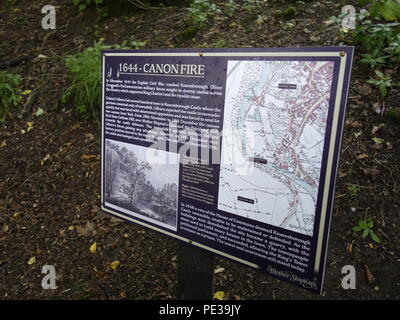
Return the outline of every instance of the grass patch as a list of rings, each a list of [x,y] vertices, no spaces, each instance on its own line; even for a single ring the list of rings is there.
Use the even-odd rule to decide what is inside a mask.
[[[13,107],[17,107],[21,99],[21,97],[18,92],[18,87],[23,79],[18,75],[4,72],[0,72],[0,122],[4,122],[6,117],[9,113]]]

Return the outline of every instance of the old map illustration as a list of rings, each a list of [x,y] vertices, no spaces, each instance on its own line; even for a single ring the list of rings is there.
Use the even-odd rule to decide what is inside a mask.
[[[242,216],[307,235],[313,235],[314,219],[319,183],[333,73],[333,61],[228,61],[222,145],[222,151],[218,200],[218,209],[223,211]]]

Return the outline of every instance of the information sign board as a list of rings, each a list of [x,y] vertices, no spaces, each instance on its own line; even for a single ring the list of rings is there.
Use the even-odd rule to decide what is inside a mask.
[[[315,292],[321,291],[336,177],[353,52],[353,47],[325,47],[315,48],[140,50],[107,50],[102,53],[102,151],[101,202],[103,211],[139,224],[267,273]]]

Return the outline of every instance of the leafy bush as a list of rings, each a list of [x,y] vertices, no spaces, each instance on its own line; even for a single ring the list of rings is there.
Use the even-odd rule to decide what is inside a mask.
[[[193,25],[201,28],[205,26],[208,20],[212,17],[221,12],[219,8],[213,3],[207,0],[193,0],[190,4],[188,9],[188,13],[186,17],[186,20],[189,25]]]
[[[21,96],[17,93],[18,89],[17,88],[20,83],[22,79],[19,75],[12,74],[4,72],[0,72],[0,122],[4,121],[11,108],[17,106],[21,99]]]
[[[234,1],[236,0],[229,0],[229,1],[225,3],[225,10],[229,15],[233,15],[239,7],[239,5]]]
[[[385,75],[384,69],[396,68],[400,61],[400,22],[400,0],[359,0],[359,4],[366,7],[366,9],[362,9],[359,14],[356,14],[356,28],[348,34],[348,30],[342,29],[342,35],[346,35],[350,36],[352,42],[357,45],[361,52],[361,57],[360,62],[369,65],[377,79],[369,79],[368,83],[375,85],[378,89],[384,98],[388,93],[387,89],[394,86],[398,86],[398,84],[392,82],[391,78]],[[346,13],[336,17],[332,17],[331,20],[340,24]]]
[[[364,60],[361,61],[369,64],[373,68],[378,65],[400,62],[400,23],[393,22],[389,23],[375,23],[368,19],[369,15],[368,11],[358,15],[358,23],[356,28],[353,33],[353,38],[355,43],[360,45],[363,52],[367,52],[363,56]]]
[[[394,21],[400,19],[400,8],[398,0],[359,0],[360,6],[364,7],[368,7],[368,11],[372,18],[383,18],[387,21]]]
[[[378,78],[377,80],[371,78],[368,83],[375,85],[379,90],[383,98],[388,94],[388,88],[398,85],[392,83],[392,79],[384,75],[383,68],[391,68],[400,62],[400,23],[394,22],[384,22],[383,19],[391,19],[392,15],[387,11],[383,11],[386,13],[380,15],[373,10],[374,19],[369,11],[362,11],[357,17],[357,25],[352,34],[354,42],[360,46],[362,52],[360,62],[368,64]]]
[[[99,108],[101,87],[101,51],[105,49],[129,49],[142,47],[145,43],[138,41],[126,41],[121,45],[106,45],[101,42],[97,43],[94,47],[87,48],[83,51],[76,54],[67,56],[65,59],[65,63],[68,70],[72,77],[72,84],[65,90],[60,102],[65,103],[71,100],[73,101],[75,107],[79,113],[86,115],[92,114],[96,118],[96,112]]]

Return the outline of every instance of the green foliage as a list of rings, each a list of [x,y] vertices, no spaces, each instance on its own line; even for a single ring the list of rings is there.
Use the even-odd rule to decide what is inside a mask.
[[[93,47],[85,49],[85,50],[74,55],[70,55],[65,58],[65,63],[68,70],[72,77],[72,84],[65,92],[61,99],[61,102],[66,102],[73,99],[76,108],[79,112],[84,114],[89,113],[95,114],[95,110],[98,108],[100,96],[101,64],[101,50],[106,49],[106,48],[102,43],[98,43]]]
[[[110,47],[117,49],[115,48],[124,49],[139,49],[146,45],[147,42],[145,41],[127,40],[125,40],[120,46],[116,45]]]
[[[225,11],[226,11],[228,15],[233,15],[239,7],[239,5],[234,1],[236,0],[229,0],[229,1],[225,3]]]
[[[400,23],[372,23],[372,21],[368,19],[361,19],[352,35],[355,43],[360,45],[361,49],[372,57],[375,58],[379,58],[378,64],[386,64],[392,62],[400,62],[400,51],[399,47],[400,39]]]
[[[61,99],[62,104],[72,100],[77,111],[82,114],[87,115],[91,114],[95,117],[99,107],[101,87],[100,89],[101,75],[101,51],[105,49],[129,49],[142,47],[145,43],[136,41],[125,41],[122,46],[117,45],[111,46],[98,43],[93,47],[87,48],[83,51],[76,54],[67,56],[65,59],[66,66],[72,78],[72,82],[71,84],[64,93]]]
[[[351,41],[359,47],[357,48],[361,53],[361,57],[360,62],[368,65],[375,74],[374,78],[367,82],[377,87],[384,98],[388,95],[388,89],[399,84],[393,84],[391,78],[384,75],[384,69],[394,69],[400,62],[400,22],[400,0],[359,0],[359,4],[367,9],[360,10],[356,17],[356,28],[351,32],[347,34],[348,30],[341,30],[351,37]],[[337,17],[332,17],[331,21],[340,25],[342,20],[346,14],[342,14]]]
[[[387,21],[391,21],[400,20],[400,2],[397,0],[359,0],[359,5],[362,7],[367,7],[369,13],[372,18],[383,18]]]
[[[393,85],[392,80],[390,77],[386,77],[383,73],[377,70],[375,70],[375,73],[378,78],[379,79],[369,79],[367,82],[371,84],[372,84],[378,88],[379,88],[381,94],[384,98],[387,95],[388,91],[387,89],[394,86],[399,86],[400,84],[394,84]]]
[[[216,15],[216,14],[221,13],[220,9],[216,5],[207,0],[193,0],[190,4],[188,9],[188,13],[186,17],[186,22],[191,25],[201,28],[205,27],[208,20]]]
[[[383,1],[371,0],[359,0],[360,4],[367,7],[369,10],[363,9],[356,16],[356,28],[350,33],[355,44],[360,46],[361,51],[365,53],[361,62],[367,63],[373,68],[381,64],[395,63],[400,62],[400,23],[390,21],[400,20],[400,1],[390,0]],[[342,14],[337,17],[331,17],[331,20],[339,25],[346,14]]]
[[[80,11],[86,10],[85,9],[89,6],[93,4],[98,5],[99,5],[103,4],[103,0],[72,0],[72,3],[76,6],[77,6]]]
[[[400,121],[400,108],[395,108],[387,110],[386,115],[388,118],[393,119],[399,121]]]
[[[180,41],[181,42],[194,38],[199,31],[199,28],[195,26],[191,25],[187,27],[186,27],[182,34],[181,35],[179,39]]]
[[[275,16],[279,18],[283,18],[289,20],[289,19],[293,19],[296,16],[297,12],[296,8],[294,7],[288,7],[288,8],[282,11],[283,10],[278,10],[275,12]]]
[[[366,218],[368,219],[359,220],[358,225],[354,226],[352,229],[353,231],[358,232],[362,232],[362,237],[365,238],[369,235],[372,240],[377,243],[380,243],[380,239],[379,238],[372,229],[374,225],[372,218]]]
[[[355,185],[349,185],[347,188],[351,195],[353,197],[357,196],[360,190],[361,190],[359,186]]]
[[[386,61],[385,59],[389,57],[389,55],[381,56],[379,56],[380,52],[377,50],[375,50],[371,53],[373,54],[368,53],[364,54],[361,54],[362,59],[360,59],[360,62],[363,63],[369,64],[370,67],[373,68],[380,64],[384,64]]]
[[[21,100],[21,96],[17,93],[18,89],[17,89],[22,79],[19,75],[12,74],[4,72],[0,72],[0,122],[4,122],[5,118],[10,111],[12,107],[16,107]]]
[[[393,21],[400,20],[400,3],[392,0],[388,0],[383,3],[380,7],[380,14],[388,21]]]
[[[244,0],[241,9],[245,10],[246,11],[252,11],[259,8],[261,4],[260,0]]]

